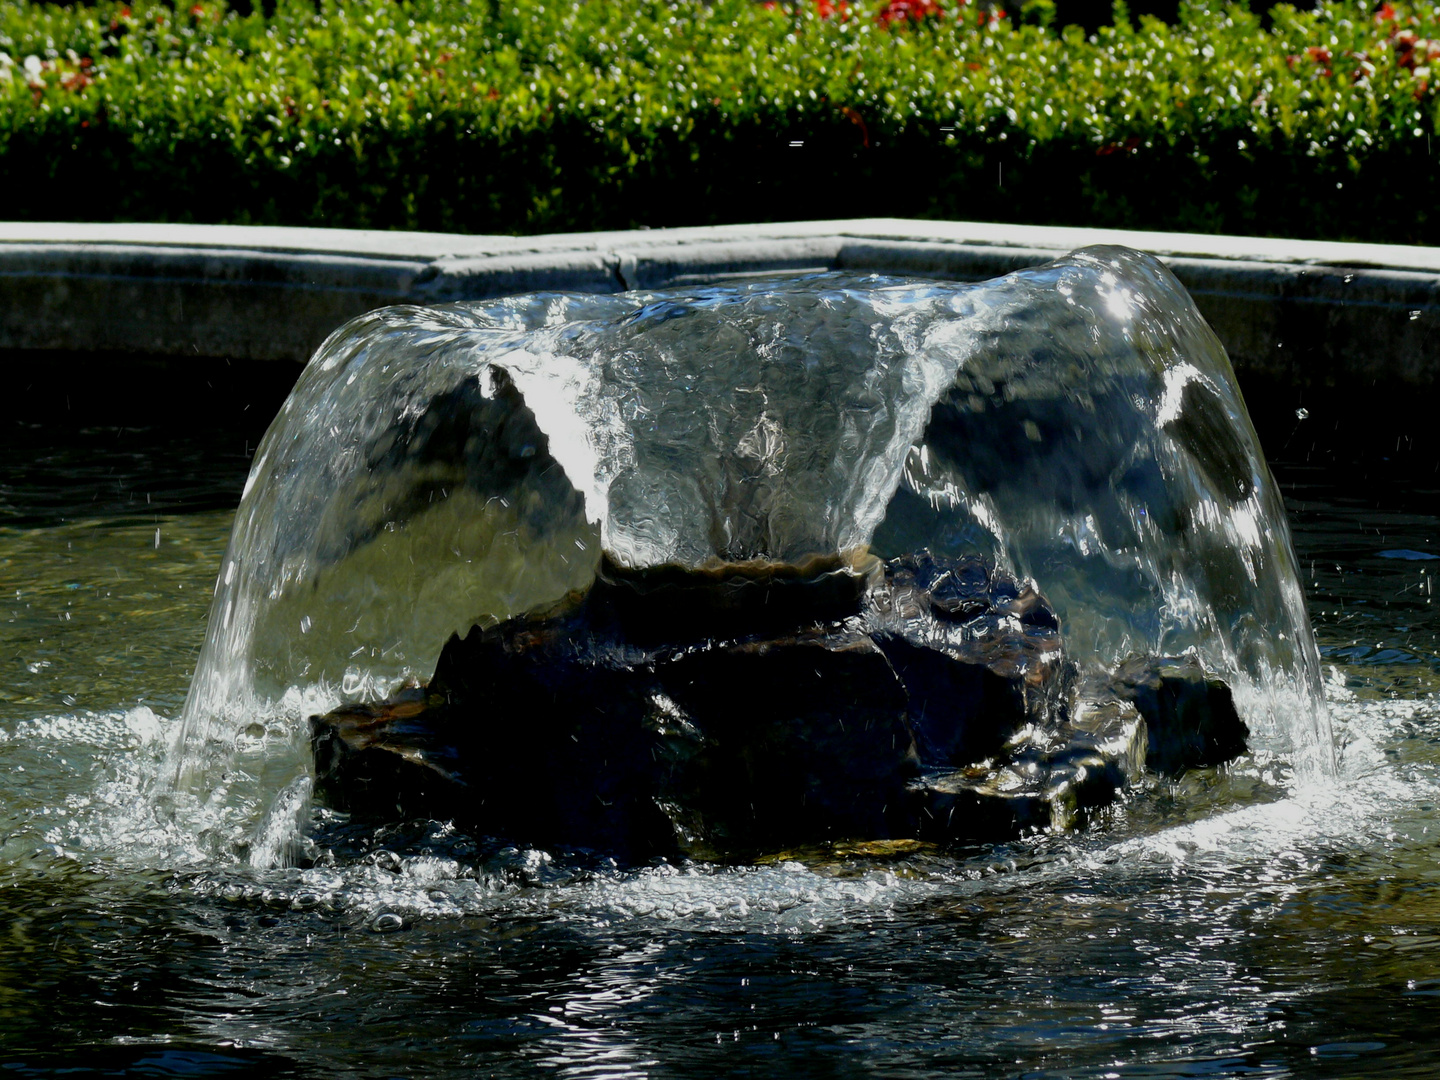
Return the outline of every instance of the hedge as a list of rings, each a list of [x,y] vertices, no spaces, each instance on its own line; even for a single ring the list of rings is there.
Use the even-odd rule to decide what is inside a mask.
[[[1016,13],[957,0],[811,0],[762,4],[749,0],[279,0],[251,13],[206,0],[189,7],[139,0],[69,8],[0,0],[0,218],[298,224],[507,233],[880,215],[1123,226],[1426,243],[1440,242],[1435,163],[1440,19],[1436,4],[1325,2],[1311,12],[1282,5],[1260,18],[1244,6],[1182,3],[1175,26],[1115,9],[1115,23],[1088,37],[1077,27],[1054,28],[1051,0],[1030,0]]]

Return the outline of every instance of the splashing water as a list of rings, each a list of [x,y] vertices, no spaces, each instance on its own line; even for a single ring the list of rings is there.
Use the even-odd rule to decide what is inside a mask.
[[[385,308],[342,327],[317,352],[261,444],[236,518],[176,748],[176,791],[203,792],[241,754],[247,734],[274,729],[286,751],[266,768],[283,794],[254,828],[251,858],[280,860],[306,794],[299,704],[381,696],[407,678],[426,678],[447,636],[542,607],[592,582],[602,551],[626,566],[780,559],[869,548],[883,557],[927,547],[939,555],[981,554],[1038,583],[1062,618],[1068,653],[1083,664],[1110,664],[1134,654],[1193,654],[1232,684],[1258,750],[1313,776],[1331,768],[1330,734],[1315,649],[1282,509],[1222,347],[1175,279],[1154,259],[1118,248],[1090,248],[1045,266],[975,285],[832,274],[618,296],[532,295],[429,309]]]

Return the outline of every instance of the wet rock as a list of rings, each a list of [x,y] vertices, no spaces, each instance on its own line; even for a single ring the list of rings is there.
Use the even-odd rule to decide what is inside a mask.
[[[913,738],[906,719],[906,693],[879,649],[863,634],[843,631],[770,641],[750,642],[690,653],[658,667],[655,675],[664,695],[704,736],[700,749],[662,778],[661,800],[671,809],[687,848],[760,851],[791,844],[858,837],[883,838],[906,834],[913,828],[906,815],[905,783],[918,771]]]
[[[904,687],[869,637],[841,622],[805,627],[815,608],[834,617],[859,607],[851,571],[826,564],[814,579],[819,603],[799,603],[790,595],[802,588],[789,574],[769,578],[752,567],[709,574],[704,588],[681,578],[630,575],[608,567],[595,588],[541,617],[519,619],[450,639],[427,688],[381,706],[345,708],[312,721],[321,796],[340,808],[366,816],[425,815],[450,817],[475,830],[543,843],[605,850],[629,859],[758,849],[813,839],[883,836],[904,827],[905,784],[916,772]],[[656,634],[643,609],[652,597],[661,611],[684,610],[684,595],[692,590],[733,633],[756,621],[768,634],[704,641],[680,624],[662,645],[641,643]],[[745,619],[756,606],[769,608],[757,619]]]
[[[546,611],[450,639],[430,683],[373,706],[348,706],[312,720],[319,797],[361,818],[431,817],[456,821],[468,830],[545,845],[599,850],[631,862],[656,857],[746,857],[805,845],[912,840],[946,844],[1004,839],[1042,828],[1072,828],[1112,801],[1148,767],[1166,772],[1227,760],[1244,748],[1244,732],[1225,686],[1188,661],[1138,660],[1080,684],[1064,651],[1057,617],[1034,587],[976,559],[938,560],[923,552],[882,564],[874,558],[823,558],[792,566],[757,562],[629,570],[604,561],[594,586]]]
[[[1090,812],[1108,806],[1144,774],[1146,723],[1132,704],[1116,701],[1077,708],[1073,721],[1052,728],[1028,727],[1008,739],[999,757],[963,769],[929,773],[911,783],[911,793],[921,807],[919,837],[946,844],[1003,840],[1045,829],[1068,830],[1084,824]]]
[[[368,817],[405,818],[431,814],[443,817],[461,806],[457,797],[464,782],[461,749],[435,721],[436,707],[442,699],[429,697],[424,688],[406,688],[384,703],[347,705],[310,720],[318,799],[332,808]]]
[[[810,845],[766,853],[755,860],[758,865],[779,865],[790,862],[798,862],[812,870],[842,874],[853,874],[857,872],[857,862],[862,873],[867,865],[899,863],[912,867],[915,859],[942,855],[943,849],[940,845],[912,838],[864,841],[841,841]]]
[[[586,599],[586,617],[594,632],[618,643],[624,641],[663,651],[700,642],[766,638],[807,627],[835,624],[861,613],[867,594],[883,577],[881,561],[869,555],[813,557],[797,564],[758,560],[716,564],[692,570],[671,564],[634,570],[603,559],[596,581]]]
[[[1195,657],[1135,657],[1121,665],[1104,685],[1119,700],[1133,702],[1146,722],[1148,730],[1147,767],[1163,775],[1176,777],[1188,769],[1223,765],[1246,751],[1249,729],[1237,713],[1231,689],[1220,679],[1206,672]]]
[[[671,823],[649,795],[664,760],[684,755],[687,732],[665,722],[663,703],[655,701],[650,680],[623,665],[585,662],[563,630],[576,616],[570,611],[548,620],[522,620],[452,639],[444,650],[421,711],[400,719],[390,703],[374,707],[377,717],[354,725],[344,711],[311,721],[317,748],[317,788],[328,802],[359,816],[384,819],[394,816],[448,818],[473,831],[554,845],[593,848],[633,861],[673,850]],[[348,793],[342,803],[332,799],[336,790]]]
[[[1050,727],[1065,716],[1075,670],[1063,655],[1058,618],[1031,583],[1022,583],[975,557],[941,561],[924,552],[887,562],[883,579],[869,594],[864,623],[905,684],[920,755],[927,764],[962,767],[995,755],[1015,733],[1031,723]]]

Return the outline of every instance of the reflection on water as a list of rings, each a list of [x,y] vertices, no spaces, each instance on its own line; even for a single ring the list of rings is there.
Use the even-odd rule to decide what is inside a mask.
[[[966,852],[859,860],[816,851],[754,867],[654,867],[628,874],[592,860],[509,849],[432,824],[374,832],[319,814],[292,869],[251,871],[247,851],[205,860],[135,808],[174,731],[230,518],[199,491],[237,491],[245,470],[212,445],[155,429],[111,461],[119,502],[62,461],[51,469],[13,437],[4,447],[6,518],[0,533],[0,1063],[10,1075],[416,1075],[527,1074],[540,1067],[562,1076],[774,1075],[1103,1077],[1432,1075],[1440,1018],[1440,852],[1433,829],[1440,792],[1440,627],[1430,597],[1431,561],[1383,552],[1440,553],[1440,493],[1281,467],[1318,632],[1331,667],[1328,688],[1342,757],[1336,783],[1295,793],[1256,769],[1199,775],[1137,795],[1091,833]],[[260,728],[243,769],[303,753]],[[150,512],[138,508],[153,478],[183,474],[187,487]],[[233,776],[220,799],[284,785],[285,777]],[[32,470],[21,486],[8,467],[23,458]]]

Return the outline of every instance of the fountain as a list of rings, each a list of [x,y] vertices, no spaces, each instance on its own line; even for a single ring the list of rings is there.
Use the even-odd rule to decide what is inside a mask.
[[[1433,602],[1440,508],[1424,426],[1395,420],[1402,382],[1429,361],[1380,331],[1392,323],[1419,342],[1433,315],[1421,276],[1385,295],[1367,265],[1434,269],[1434,253],[1295,247],[1313,266],[1244,263],[1272,242],[1226,240],[1212,266],[1254,302],[1228,317],[1188,238],[1153,238],[1226,342],[1280,485],[1320,651],[1329,715],[1312,707],[1315,668],[1271,474],[1261,465],[1224,361],[1172,282],[1145,259],[1103,250],[978,286],[847,277],[772,278],[659,295],[506,301],[375,316],[332,342],[274,433],[238,518],[235,509],[257,442],[294,379],[286,366],[164,363],[204,397],[182,413],[124,385],[157,368],[104,355],[11,357],[36,386],[10,426],[0,523],[7,671],[0,708],[0,919],[6,926],[0,1056],[9,1071],[336,1073],[365,1072],[445,1076],[558,1074],[1210,1075],[1427,1075],[1440,1016],[1435,808],[1440,797],[1440,619]],[[459,738],[486,657],[529,671],[611,683],[595,722],[624,726],[623,702],[665,691],[682,719],[723,747],[725,719],[830,731],[817,750],[854,748],[856,717],[914,740],[913,764],[877,737],[869,791],[970,802],[972,839],[907,833],[871,796],[852,804],[884,826],[772,836],[693,833],[675,859],[597,835],[589,851],[481,819],[457,787],[397,793],[454,801],[454,814],[405,817],[361,799],[344,762],[368,722],[379,754],[457,750],[456,764],[500,774],[523,818],[563,748],[539,710],[525,711],[493,764]],[[938,727],[903,653],[941,668],[973,646],[975,682],[1016,705],[1013,659],[1064,677],[1039,684],[1032,729]],[[590,289],[759,265],[673,254],[696,238],[642,236],[515,241],[513,249],[598,247]],[[899,225],[846,224],[847,247],[787,263],[964,276],[973,261],[932,259],[910,225],[910,263],[865,247]],[[1098,763],[1089,803],[1129,769],[1108,808],[1056,798],[983,832],[977,788],[1022,804],[1033,767],[1063,781]],[[801,433],[848,468],[873,464],[880,505],[866,534],[859,499],[801,513],[842,478],[822,452],[774,478],[764,464],[791,462]],[[122,281],[105,307],[90,248],[65,304],[84,328],[159,309]],[[719,506],[718,522],[642,549],[671,518],[637,516],[649,478],[671,506]],[[1134,718],[1186,714],[1226,740],[1175,743],[1154,760]],[[718,811],[703,771],[668,799],[682,824]],[[780,391],[808,357],[840,357],[797,411]],[[183,725],[181,715],[211,601],[214,634]],[[750,668],[685,694],[701,663]],[[780,745],[773,776],[792,783],[808,761]],[[1306,352],[1294,326],[1305,320],[1333,353]],[[1355,434],[1366,410],[1387,420],[1369,444]],[[621,262],[642,239],[672,256]],[[1081,747],[1087,724],[1124,738]],[[830,434],[850,404],[854,435]],[[806,644],[824,676],[794,663]],[[728,484],[755,474],[747,503]],[[954,240],[974,227],[925,224]]]
[[[292,742],[313,734],[322,797],[356,814],[451,816],[480,830],[643,857],[756,851],[819,839],[981,839],[1080,821],[1150,769],[1171,775],[1249,753],[1319,775],[1329,767],[1330,740],[1316,654],[1281,506],[1222,348],[1175,279],[1154,259],[1120,248],[1086,248],[1050,264],[977,285],[833,274],[610,296],[535,294],[488,302],[378,310],[336,331],[313,358],[258,450],[219,577],[206,642],[185,706],[176,788],[202,787],[236,753],[237,737],[285,713]],[[258,830],[268,853],[308,791],[308,769]],[[309,696],[313,733],[297,723],[297,687]]]

